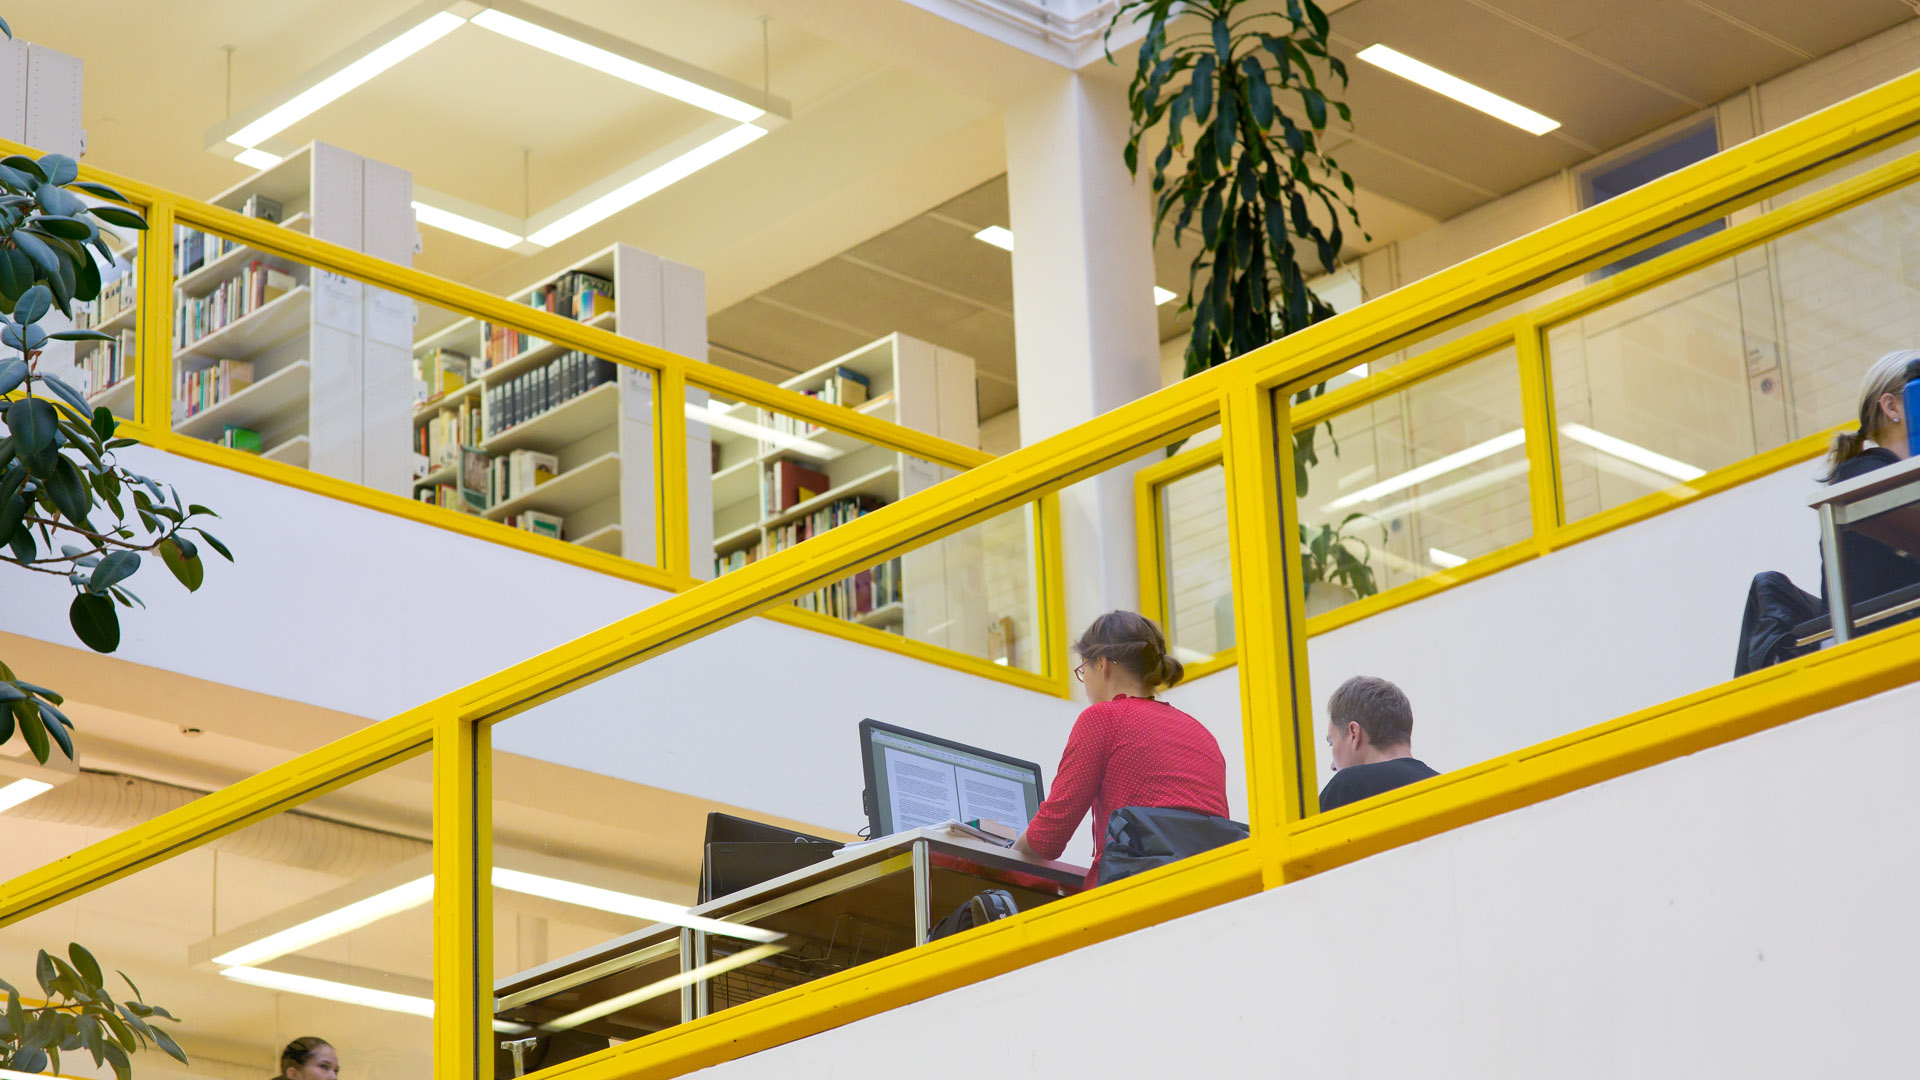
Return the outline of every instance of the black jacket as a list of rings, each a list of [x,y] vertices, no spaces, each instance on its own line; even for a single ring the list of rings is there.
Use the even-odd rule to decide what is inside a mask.
[[[1774,571],[1757,574],[1751,582],[1741,627],[1739,648],[1734,671],[1736,677],[1792,658],[1808,651],[1795,645],[1792,633],[1793,627],[1820,614],[1824,607],[1821,599],[1799,588],[1784,574]]]

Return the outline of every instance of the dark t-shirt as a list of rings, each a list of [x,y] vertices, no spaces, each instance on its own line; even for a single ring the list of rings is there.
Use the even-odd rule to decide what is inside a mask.
[[[1884,544],[1849,530],[1842,529],[1847,589],[1851,604],[1857,609],[1862,602],[1891,591],[1920,583],[1920,562]],[[1881,447],[1872,447],[1839,466],[1828,482],[1835,483],[1852,479],[1877,469],[1898,463],[1900,459],[1891,451]],[[1821,590],[1823,608],[1827,606],[1824,559],[1823,555]]]
[[[1352,766],[1338,770],[1324,788],[1320,796],[1320,809],[1324,812],[1440,774],[1421,761],[1411,758],[1396,758],[1379,762]]]

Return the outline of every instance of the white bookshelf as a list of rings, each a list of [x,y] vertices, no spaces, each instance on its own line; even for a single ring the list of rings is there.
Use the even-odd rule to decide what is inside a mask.
[[[241,246],[182,264],[181,252],[193,230],[181,225],[174,238],[173,422],[177,432],[217,442],[229,425],[257,431],[262,456],[398,493],[408,490],[407,407],[388,403],[406,390],[413,302],[253,247]],[[255,196],[280,204],[280,227],[407,265],[411,262],[413,232],[410,174],[323,143],[313,143],[212,198],[213,204],[242,213]],[[292,284],[283,294],[193,339],[187,306],[245,278],[254,265],[287,275]],[[222,360],[251,362],[253,382],[189,416],[181,396],[181,373],[214,367]]]
[[[649,563],[656,562],[652,380],[646,372],[618,366],[611,381],[592,387],[503,429],[492,422],[493,391],[570,354],[568,346],[537,340],[512,356],[486,357],[487,328],[481,320],[459,316],[438,326],[424,326],[412,345],[417,364],[437,349],[447,349],[484,363],[462,386],[412,407],[414,497],[430,497],[439,484],[458,486],[453,465],[420,452],[422,429],[440,417],[478,408],[482,418],[481,438],[468,446],[494,459],[522,449],[554,455],[560,472],[534,490],[492,502],[480,515],[496,521],[532,510],[561,516],[563,541]],[[582,319],[583,324],[698,357],[705,356],[704,280],[699,272],[625,245],[614,245],[511,293],[508,299],[529,304],[536,292],[578,271],[612,282],[615,308]],[[689,453],[707,454],[705,441],[694,447],[690,438]],[[709,542],[703,528],[696,552]],[[414,382],[416,395],[424,393],[424,384]]]
[[[924,489],[951,475],[951,470],[828,429],[784,431],[780,416],[743,402],[718,411],[708,429],[717,453],[710,458],[709,487],[713,509],[714,561],[748,550],[760,558],[776,551],[776,532],[846,500],[867,497],[880,506]],[[821,392],[842,370],[866,379],[868,398],[853,410],[971,446],[979,445],[973,359],[901,334],[893,334],[782,382],[781,387],[802,392]],[[950,540],[901,558],[902,602],[881,604],[848,620],[927,639],[927,630],[950,617],[945,553],[956,541]],[[784,458],[826,475],[829,488],[782,511],[768,502],[771,469]]]

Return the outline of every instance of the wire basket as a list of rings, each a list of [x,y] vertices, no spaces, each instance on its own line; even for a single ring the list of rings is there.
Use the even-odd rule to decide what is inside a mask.
[[[801,938],[798,945],[783,952],[714,976],[709,982],[709,1012],[715,1012],[809,982],[821,977],[894,952],[896,936],[905,936],[902,928],[845,913],[835,920],[831,937],[825,941]],[[717,961],[753,948],[752,942],[711,936],[708,941],[713,960]]]

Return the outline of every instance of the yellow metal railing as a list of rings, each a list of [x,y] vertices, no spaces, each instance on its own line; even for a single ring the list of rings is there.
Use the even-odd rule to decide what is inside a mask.
[[[110,185],[126,195],[149,219],[136,255],[139,304],[133,373],[137,397],[122,432],[157,449],[483,540],[571,563],[671,592],[694,587],[693,560],[711,555],[689,551],[687,417],[682,408],[689,390],[706,391],[948,468],[966,470],[993,459],[988,453],[566,318],[122,176],[82,165],[82,178]],[[175,289],[174,242],[176,225],[234,241],[258,252],[358,281],[458,315],[471,317],[648,373],[653,381],[655,566],[568,543],[177,433],[172,426]],[[1047,652],[1033,671],[790,606],[763,611],[765,617],[1057,696],[1068,693],[1067,672]],[[1049,503],[1036,508],[1031,524],[1036,640],[1045,641],[1061,635],[1057,536]],[[31,153],[31,149],[0,140],[3,152]]]
[[[1308,635],[1324,633],[1646,519],[1818,456],[1836,431],[1854,426],[1851,422],[1816,431],[1624,503],[1580,516],[1570,516],[1548,335],[1560,327],[1756,249],[1920,181],[1920,151],[1818,191],[1562,297],[1548,301],[1292,408],[1292,432],[1305,432],[1476,363],[1500,361],[1504,352],[1516,362],[1524,424],[1531,531],[1529,537],[1308,618]],[[1169,516],[1164,500],[1171,487],[1221,465],[1225,440],[1206,442],[1136,472],[1135,487],[1141,593],[1145,612],[1166,626],[1175,612],[1177,556],[1169,550]],[[1190,679],[1238,663],[1238,650],[1229,644],[1188,665]]]
[[[1250,840],[835,974],[536,1073],[585,1080],[677,1075],[811,1034],[1033,962],[1776,725],[1910,681],[1920,654],[1920,626],[1902,626],[1325,815],[1314,815],[1308,669],[1291,440],[1282,436],[1304,422],[1289,394],[1513,302],[1920,131],[1920,75],[1909,75],[1251,354],[949,480],[721,579],[679,592],[659,604],[0,885],[0,925],[7,925],[433,749],[435,873],[433,1023],[436,1074],[450,1079],[483,1073],[491,1055],[490,784],[488,749],[492,725],[776,607],[849,571],[934,541],[1217,425],[1228,499],[1251,834]],[[575,327],[521,317],[532,329],[663,369],[669,363],[655,351],[587,336]],[[374,266],[358,267],[368,279],[403,292],[416,278]],[[247,221],[209,218],[209,223],[266,241]],[[507,318],[504,302],[475,295],[468,306]],[[1552,417],[1529,416],[1529,436]],[[771,398],[798,414],[809,405]]]

